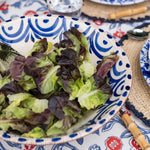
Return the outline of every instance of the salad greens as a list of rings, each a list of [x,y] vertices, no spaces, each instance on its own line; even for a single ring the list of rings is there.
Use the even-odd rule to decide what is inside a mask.
[[[95,68],[90,59],[88,41],[84,35],[74,27],[64,33],[66,39],[62,40],[58,43],[53,44],[44,38],[34,43],[33,47],[27,57],[23,56],[8,46],[1,44],[0,55],[6,53],[6,57],[0,63],[0,73],[2,77],[0,80],[0,128],[5,131],[11,131],[19,134],[25,137],[38,138],[63,134],[84,115],[84,112],[93,109],[95,109],[99,106],[105,104],[107,100],[113,92],[109,84],[109,79],[107,74],[116,62],[118,60],[118,56],[114,53],[112,53],[108,56],[103,58],[103,59]],[[4,57],[0,56],[0,60]],[[11,59],[7,58],[11,57]]]

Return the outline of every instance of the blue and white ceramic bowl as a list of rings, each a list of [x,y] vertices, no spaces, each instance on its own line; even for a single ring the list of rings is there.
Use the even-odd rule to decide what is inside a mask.
[[[56,144],[66,142],[80,138],[89,134],[97,130],[107,123],[110,119],[114,117],[115,115],[120,109],[124,104],[127,98],[130,91],[131,85],[132,75],[129,61],[125,53],[117,42],[113,38],[113,37],[101,29],[87,22],[83,22],[77,19],[60,16],[42,15],[40,16],[37,15],[33,16],[24,16],[16,19],[10,20],[0,24],[0,39],[2,42],[12,46],[15,49],[24,55],[27,55],[36,40],[45,37],[50,41],[54,43],[59,41],[64,38],[62,33],[67,30],[74,26],[86,36],[89,42],[90,48],[89,50],[92,62],[96,64],[105,56],[109,55],[111,51],[119,55],[119,59],[109,73],[110,78],[111,86],[113,90],[113,94],[104,106],[103,106],[97,110],[91,111],[86,115],[74,126],[70,129],[66,135],[61,136],[38,139],[21,137],[17,135],[11,133],[0,131],[0,138],[2,138],[9,141],[14,142],[25,144],[43,145],[50,144]]]
[[[150,61],[149,57],[150,49],[150,37],[145,43],[141,51],[140,56],[140,62],[141,70],[146,81],[149,86],[150,86]]]
[[[91,1],[104,4],[113,5],[130,5],[135,4],[146,1],[147,0],[91,0]]]

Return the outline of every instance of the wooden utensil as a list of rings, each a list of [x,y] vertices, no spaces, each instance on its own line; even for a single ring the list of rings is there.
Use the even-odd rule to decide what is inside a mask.
[[[132,120],[128,114],[126,114],[121,110],[120,109],[120,113],[122,116],[121,115],[122,120],[127,128],[132,134],[136,142],[138,143],[142,150],[150,150],[150,146],[145,138],[145,137],[141,132],[136,125]]]
[[[110,19],[118,19],[122,17],[135,15],[138,14],[143,13],[149,10],[150,8],[150,7],[148,7],[142,6],[144,7],[140,7],[132,9],[128,9],[126,10],[113,13],[112,12],[109,16]]]

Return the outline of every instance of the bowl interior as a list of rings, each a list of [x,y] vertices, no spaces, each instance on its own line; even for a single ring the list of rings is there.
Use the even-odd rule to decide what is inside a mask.
[[[110,81],[111,86],[113,90],[113,94],[107,102],[107,103],[96,110],[89,111],[79,122],[69,129],[67,134],[62,136],[52,137],[40,139],[27,138],[23,138],[13,134],[0,131],[0,137],[6,140],[19,143],[33,144],[37,145],[50,144],[55,144],[69,141],[80,138],[95,131],[100,128],[110,120],[119,110],[125,102],[129,93],[131,86],[131,80],[132,78],[130,64],[127,57],[125,52],[122,49],[118,43],[114,40],[112,36],[107,33],[103,30],[96,27],[87,22],[83,22],[79,20],[74,18],[70,18],[62,16],[42,15],[34,15],[36,16],[25,17],[25,16],[13,20],[9,20],[5,22],[0,25],[0,40],[5,43],[11,46],[22,54],[26,56],[29,52],[35,41],[45,37],[53,43],[59,42],[60,40],[64,39],[63,32],[69,29],[73,26],[75,27],[84,34],[89,42],[89,46],[90,56],[92,61],[95,65],[101,61],[103,57],[108,55],[112,52],[115,52],[119,57],[119,59],[109,73]]]

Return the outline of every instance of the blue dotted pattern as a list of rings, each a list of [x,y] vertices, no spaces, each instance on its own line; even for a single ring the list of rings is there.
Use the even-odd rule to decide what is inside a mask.
[[[8,136],[8,132],[4,132],[4,135],[3,133],[2,137],[8,139],[12,137],[9,135]]]
[[[25,142],[27,140],[24,138],[18,138],[18,141],[21,142]]]

